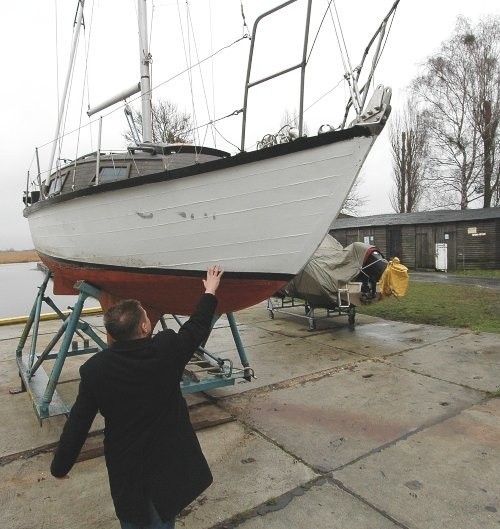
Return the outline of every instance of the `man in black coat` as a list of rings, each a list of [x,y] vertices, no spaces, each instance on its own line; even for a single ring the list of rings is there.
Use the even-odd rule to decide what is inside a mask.
[[[65,478],[75,462],[97,412],[101,413],[105,420],[104,450],[111,492],[116,512],[123,529],[174,528],[176,515],[211,484],[212,476],[190,421],[186,403],[179,387],[185,365],[193,354],[209,335],[217,302],[215,295],[223,270],[218,266],[212,266],[203,282],[205,290],[194,313],[176,334],[173,330],[164,330],[152,337],[151,321],[137,300],[125,300],[110,308],[104,316],[105,328],[115,342],[86,361],[80,368],[81,381],[78,395],[64,428],[51,465],[51,474],[58,478]]]

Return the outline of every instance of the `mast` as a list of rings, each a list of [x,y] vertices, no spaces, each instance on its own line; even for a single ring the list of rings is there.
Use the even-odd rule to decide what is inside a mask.
[[[147,0],[138,0],[138,15],[139,33],[140,55],[140,72],[141,78],[140,82],[141,88],[142,112],[143,143],[152,143],[152,126],[151,97],[151,84],[150,69],[151,55],[149,51],[147,25]]]
[[[45,182],[46,187],[50,185],[50,178],[59,136],[62,119],[66,102],[67,94],[71,77],[71,73],[73,68],[74,60],[79,38],[80,29],[83,24],[83,9],[85,0],[79,0],[77,14],[75,20],[75,29],[74,29],[69,62],[67,74],[63,92],[59,108],[58,119],[55,133],[47,176]]]

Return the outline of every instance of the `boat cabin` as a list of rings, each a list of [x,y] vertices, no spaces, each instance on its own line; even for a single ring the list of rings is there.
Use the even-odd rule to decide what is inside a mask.
[[[127,151],[103,153],[94,152],[83,156],[61,167],[51,175],[50,183],[44,194],[46,198],[116,181],[140,177],[146,175],[165,172],[193,165],[200,164],[230,156],[227,152],[212,148],[200,147],[189,144],[152,144],[130,147]],[[32,191],[24,195],[23,201],[27,206],[40,200],[40,191]]]

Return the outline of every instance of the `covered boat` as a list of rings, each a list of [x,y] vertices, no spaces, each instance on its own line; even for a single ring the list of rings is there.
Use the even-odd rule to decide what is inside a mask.
[[[355,242],[344,248],[336,239],[328,234],[302,271],[280,291],[280,294],[305,300],[310,307],[323,308],[335,308],[342,304],[357,305],[379,300],[382,295],[377,285],[387,267],[388,263],[376,246]]]

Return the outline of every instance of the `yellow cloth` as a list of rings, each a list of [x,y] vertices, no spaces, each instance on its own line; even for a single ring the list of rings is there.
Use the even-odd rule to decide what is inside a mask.
[[[393,260],[389,261],[388,265],[383,274],[379,282],[381,294],[384,298],[393,295],[397,297],[401,297],[405,295],[407,291],[409,282],[408,268],[399,262],[401,261],[396,256]]]

